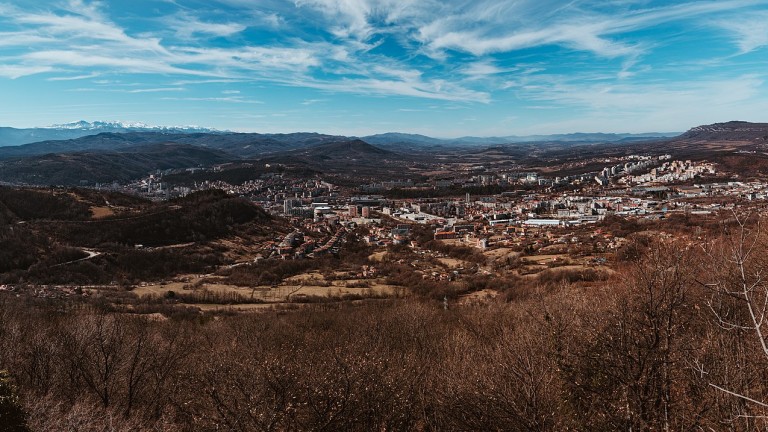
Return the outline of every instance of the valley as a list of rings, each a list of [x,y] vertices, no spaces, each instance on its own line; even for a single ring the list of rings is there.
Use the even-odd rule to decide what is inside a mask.
[[[618,424],[612,391],[627,377],[613,366],[627,367],[633,379],[655,380],[661,366],[647,369],[621,353],[636,350],[642,354],[706,357],[711,380],[690,377],[685,366],[670,367],[679,406],[728,406],[708,383],[729,379],[731,357],[709,343],[751,343],[743,335],[722,332],[705,308],[731,308],[725,288],[701,289],[728,285],[736,269],[727,251],[747,235],[761,252],[747,257],[744,265],[757,269],[766,255],[759,225],[768,207],[768,179],[762,174],[764,127],[730,123],[698,128],[676,138],[587,143],[557,142],[468,145],[371,144],[362,140],[299,134],[269,151],[230,154],[227,134],[121,136],[119,140],[88,137],[63,142],[27,145],[55,153],[0,158],[0,359],[23,386],[31,424],[75,424],[86,407],[95,413],[87,423],[98,430],[117,415],[124,430],[158,424],[157,409],[173,424],[214,431],[221,423],[258,429],[262,416],[280,416],[278,430],[353,424],[367,415],[374,424],[394,424],[396,429],[443,430],[527,428],[532,417],[542,419],[550,430],[587,425]],[[595,400],[602,405],[586,407],[606,420],[587,423],[569,410]],[[280,404],[240,409],[253,400],[241,390],[265,400],[296,400],[300,407]],[[508,416],[509,405],[495,400],[530,400],[518,388],[538,401]],[[404,417],[403,403],[413,403],[434,414]],[[645,337],[666,338],[673,344],[661,351]],[[751,361],[743,361],[740,374],[760,374]],[[47,395],[65,406],[34,401],[32,394]],[[364,406],[375,400],[392,402],[370,411]],[[106,367],[111,372],[95,376],[91,372]],[[476,404],[483,417],[471,420]],[[664,316],[679,324],[667,329]],[[499,390],[498,379],[514,385]],[[316,402],[327,408],[306,409]],[[70,413],[63,420],[58,406]]]

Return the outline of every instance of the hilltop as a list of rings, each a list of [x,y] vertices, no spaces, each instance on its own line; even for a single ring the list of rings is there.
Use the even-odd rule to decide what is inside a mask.
[[[358,139],[353,140],[324,143],[306,148],[285,153],[284,154],[319,161],[355,160],[369,158],[379,159],[389,157],[393,157],[397,155],[396,153],[377,147]]]
[[[768,142],[768,123],[753,123],[741,121],[729,121],[729,122],[698,126],[691,129],[677,138],[682,139],[711,140],[744,141]]]

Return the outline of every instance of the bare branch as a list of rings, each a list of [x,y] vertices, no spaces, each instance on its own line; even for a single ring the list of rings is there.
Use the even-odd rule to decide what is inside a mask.
[[[733,396],[737,397],[764,407],[768,408],[768,404],[761,402],[751,398],[729,390],[723,388],[712,383],[709,383],[709,385],[717,389]]]

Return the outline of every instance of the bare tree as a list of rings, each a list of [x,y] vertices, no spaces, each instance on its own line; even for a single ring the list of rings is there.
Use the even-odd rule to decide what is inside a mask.
[[[692,350],[692,328],[691,287],[693,283],[691,261],[696,257],[686,250],[682,241],[669,244],[658,243],[652,246],[644,258],[624,273],[610,291],[603,294],[604,310],[593,308],[589,313],[577,341],[563,341],[572,347],[564,354],[561,361],[568,396],[577,413],[582,413],[588,429],[635,430],[678,430],[696,425],[702,409],[707,409],[692,401],[699,399],[696,387],[690,386],[684,361]]]
[[[702,245],[708,258],[708,267],[698,275],[697,281],[709,293],[706,305],[720,330],[730,333],[742,343],[750,344],[755,348],[742,365],[741,375],[750,374],[748,368],[768,365],[768,277],[768,248],[760,219],[749,214],[741,215],[734,211],[733,217],[726,226],[722,238]],[[764,386],[755,384],[753,380],[724,376],[718,377],[702,362],[696,362],[696,368],[701,375],[710,375],[709,386],[731,397],[735,397],[752,408],[736,414],[735,417],[765,417],[768,413]],[[714,378],[728,380],[735,388],[723,382],[714,382]],[[743,335],[749,339],[745,343]]]

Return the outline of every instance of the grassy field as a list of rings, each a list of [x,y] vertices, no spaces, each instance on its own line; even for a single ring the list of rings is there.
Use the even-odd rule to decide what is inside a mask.
[[[111,208],[107,207],[91,207],[90,210],[92,214],[92,218],[95,219],[99,219],[107,217],[112,216],[115,214],[113,210]]]
[[[464,267],[464,268],[473,266],[472,264],[466,261],[461,260],[452,258],[442,257],[437,259],[438,261],[450,269],[456,269],[454,268]]]
[[[193,278],[186,282],[174,282],[163,284],[149,284],[137,287],[132,292],[138,296],[146,296],[161,297],[173,292],[178,295],[207,292],[223,295],[237,294],[242,299],[246,301],[252,299],[260,304],[270,304],[297,301],[303,297],[326,297],[333,298],[351,295],[365,297],[388,296],[401,292],[401,287],[386,284],[384,278],[374,279],[348,279],[328,281],[319,273],[312,272],[287,278],[282,284],[272,286],[268,285],[261,286],[245,287],[216,283],[210,279],[199,279],[195,283]],[[218,304],[211,304],[212,308],[223,306]]]

